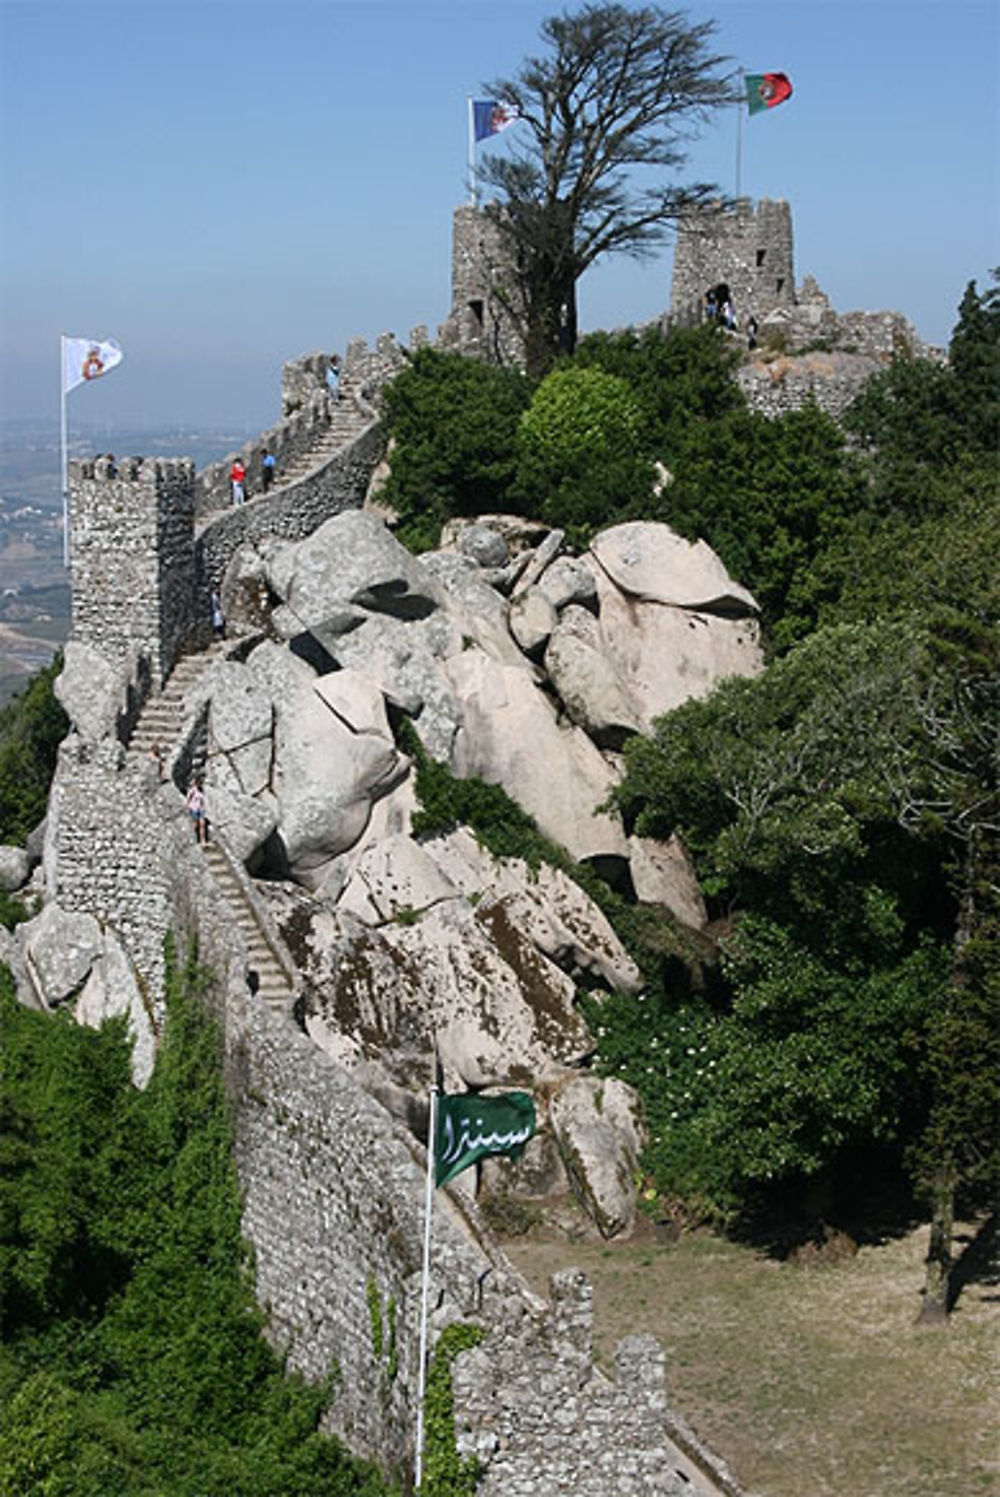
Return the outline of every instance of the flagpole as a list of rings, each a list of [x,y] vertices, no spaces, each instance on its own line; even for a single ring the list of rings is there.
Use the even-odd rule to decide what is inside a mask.
[[[426,1382],[428,1301],[430,1263],[431,1223],[434,1189],[438,1085],[433,1084],[430,1091],[425,1198],[425,1223],[419,1340],[416,1444],[414,1478],[414,1487],[417,1492],[422,1482],[424,1425],[424,1406]]]
[[[475,139],[474,116],[474,103],[472,95],[467,95],[468,171],[470,203],[474,208],[477,204],[477,195],[475,173]]]
[[[742,196],[743,161],[743,110],[746,92],[745,83],[745,76],[743,68],[739,66],[738,70],[739,88],[739,97],[737,102],[738,120],[737,151],[736,194],[737,200]]]
[[[61,479],[63,514],[63,565],[68,568],[69,564],[68,501],[68,462],[66,389],[65,366],[65,335],[60,336],[60,381],[61,403]]]

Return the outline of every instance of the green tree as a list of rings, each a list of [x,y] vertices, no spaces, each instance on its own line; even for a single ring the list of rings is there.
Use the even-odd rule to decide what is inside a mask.
[[[45,816],[49,788],[55,769],[59,744],[69,730],[69,720],[54,694],[54,683],[63,666],[60,656],[33,677],[24,691],[0,711],[0,840],[19,845]]]
[[[996,984],[983,986],[984,952],[996,950],[982,913],[998,825],[996,745],[1000,721],[996,639],[956,620],[934,633],[904,621],[819,631],[756,679],[726,682],[703,702],[691,702],[658,722],[655,741],[635,739],[626,750],[628,772],[615,798],[640,833],[662,836],[678,830],[692,851],[713,907],[736,918],[724,950],[730,997],[720,1016],[702,1016],[703,1075],[684,1086],[676,1158],[702,1160],[700,1184],[730,1204],[755,1182],[819,1176],[851,1147],[889,1140],[920,1147],[922,1176],[935,1200],[935,1232],[946,1234],[949,1206],[960,1184],[982,1183],[996,1166],[995,1116],[988,1111],[996,1065]],[[959,1057],[955,1035],[980,1035]],[[969,948],[978,953],[975,983],[966,959]],[[942,903],[939,890],[947,881],[953,897]]]
[[[949,365],[959,393],[959,407],[961,423],[969,450],[982,452],[995,466],[1000,452],[1000,269],[991,273],[994,284],[986,293],[979,293],[975,280],[968,283],[959,308],[959,316],[949,344]]]
[[[707,200],[715,190],[704,183],[681,187],[662,178],[684,167],[691,131],[734,97],[730,84],[716,72],[724,61],[707,50],[715,28],[710,24],[690,25],[680,13],[649,6],[632,9],[620,4],[586,4],[579,12],[547,18],[540,29],[549,54],[526,59],[516,78],[487,84],[488,95],[515,107],[521,116],[509,155],[489,157],[481,175],[501,196],[488,210],[511,249],[518,290],[513,312],[524,332],[528,372],[538,378],[549,370],[560,353],[573,353],[577,337],[576,284],[584,272],[601,257],[618,251],[640,256],[663,241],[667,228],[688,206]],[[530,142],[519,147],[517,133]]]
[[[191,959],[183,968],[168,960],[166,1033],[149,1088],[140,1094],[131,1087],[124,1024],[112,1023],[95,1032],[78,1026],[67,1016],[36,1013],[16,1004],[7,977],[0,999],[2,1081],[0,1127],[0,1283],[5,1319],[0,1361],[0,1490],[13,1496],[134,1497],[241,1494],[245,1497],[389,1497],[385,1482],[316,1429],[331,1390],[288,1380],[263,1336],[247,1250],[240,1233],[241,1208],[221,1076],[219,1037],[205,1009],[206,977]]]
[[[472,515],[509,506],[508,490],[515,473],[517,424],[530,399],[530,387],[521,373],[423,348],[386,390],[386,420],[392,443],[390,473],[383,497],[400,514],[399,537],[417,551],[436,545],[442,524],[453,515]]]

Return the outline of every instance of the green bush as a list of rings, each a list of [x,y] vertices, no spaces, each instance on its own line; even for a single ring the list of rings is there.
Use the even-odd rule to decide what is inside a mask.
[[[651,492],[652,466],[642,447],[643,419],[641,407],[625,379],[597,368],[566,366],[553,371],[543,380],[518,425],[516,489],[527,512],[570,532],[572,539],[583,542],[594,528],[617,520],[629,508]]]

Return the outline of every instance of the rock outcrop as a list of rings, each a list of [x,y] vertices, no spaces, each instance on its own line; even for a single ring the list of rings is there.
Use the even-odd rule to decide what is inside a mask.
[[[604,915],[567,870],[489,855],[466,828],[413,836],[414,769],[396,742],[395,724],[407,716],[426,754],[457,777],[501,786],[572,865],[589,860],[622,871],[640,899],[696,930],[706,915],[682,846],[630,837],[611,803],[624,743],[682,700],[702,694],[725,675],[761,669],[754,601],[703,543],[690,544],[660,524],[626,524],[601,533],[583,557],[565,555],[562,533],[499,515],[450,524],[442,550],[419,558],[405,551],[376,513],[350,512],[331,518],[306,540],[240,548],[224,585],[245,629],[258,631],[237,659],[217,663],[203,678],[198,704],[207,714],[206,784],[211,818],[231,849],[258,876],[304,976],[301,1017],[316,1046],[357,1074],[406,1121],[438,1065],[447,1090],[528,1084],[542,1100],[543,1134],[518,1166],[505,1168],[505,1189],[574,1190],[603,1234],[629,1231],[635,1216],[634,1179],[641,1132],[635,1098],[620,1083],[602,1084],[585,1072],[594,1043],[576,1000],[578,989],[638,996],[643,978]]]

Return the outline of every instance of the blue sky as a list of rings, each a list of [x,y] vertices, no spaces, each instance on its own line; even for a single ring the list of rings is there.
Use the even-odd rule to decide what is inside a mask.
[[[5,416],[58,417],[58,334],[118,338],[126,357],[114,374],[70,396],[70,422],[235,424],[253,431],[277,419],[282,361],[309,350],[343,348],[352,336],[438,325],[449,311],[451,212],[466,196],[466,99],[537,51],[540,20],[571,6],[527,0],[197,0],[0,0],[0,408]],[[813,274],[838,309],[902,310],[927,342],[946,343],[967,281],[985,287],[999,258],[1000,5],[990,0],[729,0],[682,7],[690,20],[716,22],[715,49],[749,71],[784,70],[796,89],[789,103],[745,121],[743,192],[789,199],[794,212],[797,278]],[[670,247],[649,264],[617,259],[588,273],[579,287],[583,329],[650,320],[669,304]],[[710,180],[735,191],[737,127],[732,109],[694,144],[685,180]]]

